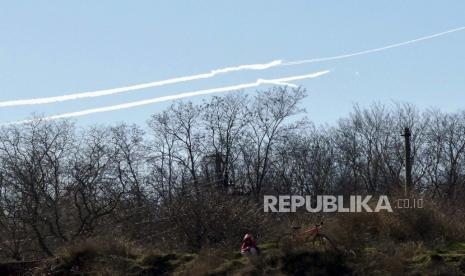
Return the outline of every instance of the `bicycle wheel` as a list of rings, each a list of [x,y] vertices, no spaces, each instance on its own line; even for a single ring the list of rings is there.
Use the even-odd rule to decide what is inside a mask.
[[[322,234],[317,234],[314,238],[312,242],[314,249],[324,251],[335,250],[336,248],[333,243],[326,235]]]

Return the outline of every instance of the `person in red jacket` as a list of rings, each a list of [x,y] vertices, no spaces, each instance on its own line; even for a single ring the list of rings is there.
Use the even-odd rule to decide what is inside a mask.
[[[259,250],[257,246],[256,242],[251,234],[248,233],[244,236],[243,241],[243,242],[241,246],[241,254],[244,255],[255,255],[259,253]]]

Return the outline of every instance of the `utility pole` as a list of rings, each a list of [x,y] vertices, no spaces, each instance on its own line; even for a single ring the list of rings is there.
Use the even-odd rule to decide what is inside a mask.
[[[411,144],[410,140],[411,134],[409,127],[405,127],[404,130],[404,134],[401,135],[404,137],[405,145],[405,168],[406,172],[405,177],[405,196],[409,196],[412,189],[412,163],[411,148]]]

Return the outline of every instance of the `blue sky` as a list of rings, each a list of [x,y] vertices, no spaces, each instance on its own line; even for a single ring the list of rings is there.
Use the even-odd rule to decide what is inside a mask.
[[[338,55],[382,46],[440,32],[465,25],[465,1],[268,1],[89,1],[3,1],[0,5],[0,101],[61,95],[129,85],[206,72],[212,69],[243,64],[263,63],[278,59],[289,61]],[[331,73],[319,78],[295,82],[309,90],[309,96],[303,103],[309,117],[317,123],[333,123],[350,112],[354,103],[366,106],[373,102],[411,102],[421,108],[438,107],[445,111],[454,111],[465,108],[465,30],[435,39],[368,55],[342,60],[304,65],[275,68],[263,71],[250,71],[238,72],[209,79],[137,91],[120,95],[78,100],[55,104],[0,108],[0,123],[28,118],[33,113],[49,115],[122,103],[195,90],[251,82],[258,78],[271,78],[310,73],[329,69]],[[151,113],[165,109],[170,103],[161,103],[148,106],[80,117],[75,120],[80,125],[123,122],[144,123]],[[209,96],[191,98],[196,103]]]

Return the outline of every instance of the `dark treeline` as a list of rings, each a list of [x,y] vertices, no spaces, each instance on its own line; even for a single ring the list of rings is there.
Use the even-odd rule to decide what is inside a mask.
[[[0,252],[2,258],[21,259],[54,254],[63,245],[98,235],[119,235],[147,243],[164,243],[198,249],[207,244],[224,242],[231,235],[239,235],[259,216],[263,215],[258,202],[263,194],[394,194],[403,189],[405,170],[402,130],[408,126],[412,132],[413,178],[415,191],[437,199],[453,201],[464,199],[465,187],[465,112],[443,113],[437,110],[419,111],[411,104],[399,104],[387,107],[378,103],[365,110],[356,106],[351,114],[331,127],[316,127],[308,120],[296,115],[302,113],[299,103],[306,95],[304,90],[276,88],[249,96],[240,93],[214,97],[202,104],[176,103],[166,110],[151,117],[146,128],[135,125],[99,126],[79,130],[70,121],[45,121],[38,119],[28,124],[2,127],[0,134]]]

